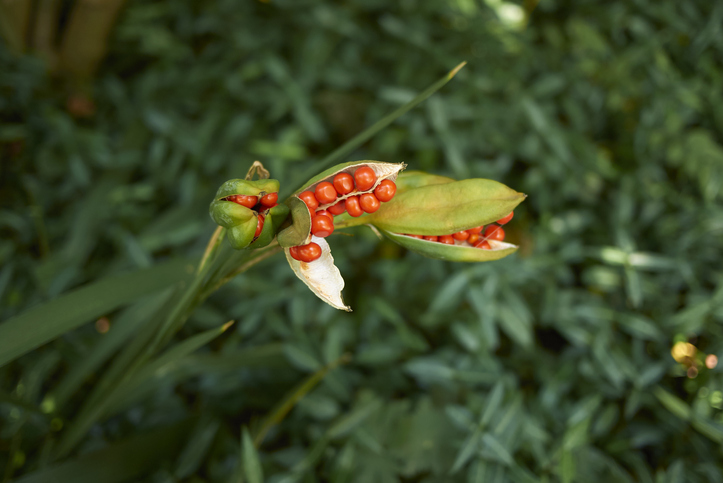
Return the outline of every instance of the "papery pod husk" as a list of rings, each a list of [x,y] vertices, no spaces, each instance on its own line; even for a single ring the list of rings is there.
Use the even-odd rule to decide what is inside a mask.
[[[270,209],[262,212],[265,217],[264,225],[261,232],[257,238],[250,244],[248,248],[253,249],[261,248],[270,244],[280,227],[286,220],[289,214],[289,208],[283,204],[279,204]]]
[[[387,203],[383,203],[378,211],[356,222],[349,220],[345,226],[367,223],[389,232],[422,235],[450,235],[457,232],[493,222],[509,214],[527,196],[513,190],[501,183],[486,179],[468,179],[466,180],[426,186],[412,189],[397,195]]]
[[[310,240],[316,243],[321,247],[322,253],[320,258],[311,262],[301,262],[291,257],[289,248],[285,248],[286,257],[293,271],[311,290],[315,294],[322,300],[336,309],[343,310],[351,312],[351,308],[344,303],[341,293],[344,287],[344,281],[339,270],[334,264],[334,260],[331,254],[329,246],[325,239],[316,237],[312,235]]]
[[[401,172],[396,180],[397,194],[400,194],[411,189],[427,186],[450,183],[456,180],[455,179],[444,176],[432,174],[416,170]]]
[[[266,194],[278,192],[280,185],[278,180],[272,179],[265,179],[253,181],[241,179],[232,179],[223,183],[216,193],[215,199],[220,200],[229,196],[235,195],[258,196],[262,196]]]
[[[340,173],[345,172],[353,175],[355,170],[363,166],[369,166],[374,170],[377,176],[377,180],[374,186],[366,192],[372,192],[384,179],[397,180],[397,174],[407,166],[403,163],[389,163],[367,160],[343,163],[339,164],[322,172],[308,181],[288,199],[284,202],[290,207],[291,217],[291,222],[289,226],[279,232],[278,239],[280,245],[284,248],[306,244],[311,237],[311,216],[305,204],[296,196],[304,191],[314,191],[317,185],[323,181],[333,182],[333,177]],[[358,190],[346,195],[340,196],[332,203],[318,206],[320,211],[349,197],[359,195]]]
[[[410,250],[427,257],[445,260],[455,262],[481,262],[498,260],[507,256],[515,252],[519,248],[515,245],[497,240],[487,240],[491,247],[489,250],[477,248],[471,246],[465,242],[456,241],[454,246],[442,243],[413,238],[405,235],[393,233],[383,230],[379,230],[392,240]]]

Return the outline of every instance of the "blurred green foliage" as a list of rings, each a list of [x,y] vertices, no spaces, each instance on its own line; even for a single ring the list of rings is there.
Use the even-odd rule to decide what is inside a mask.
[[[465,265],[425,259],[361,228],[352,237],[334,236],[329,241],[347,285],[343,296],[356,312],[339,313],[314,297],[278,255],[231,282],[195,312],[178,337],[185,339],[235,319],[237,324],[202,350],[173,360],[126,392],[113,417],[93,426],[76,454],[60,468],[77,481],[303,482],[574,482],[723,482],[723,380],[720,367],[706,368],[704,354],[723,356],[723,3],[707,1],[616,0],[607,2],[543,0],[520,21],[520,8],[504,2],[350,0],[342,4],[303,0],[129,2],[120,19],[95,86],[96,117],[78,121],[66,112],[61,88],[45,75],[41,61],[0,48],[0,318],[4,319],[92,280],[175,257],[199,257],[213,227],[206,208],[220,182],[242,176],[254,159],[261,159],[286,190],[295,188],[302,172],[353,135],[407,101],[463,59],[470,64],[440,92],[385,130],[347,159],[378,159],[457,178],[493,178],[529,195],[508,228],[508,239],[522,246],[517,255],[492,263]],[[116,331],[132,333],[153,310],[143,298],[124,310],[107,313],[111,331],[102,335],[90,322],[0,369],[0,460],[6,479],[27,473],[29,481],[48,481],[52,450],[119,345],[107,339]],[[255,448],[250,439],[303,380],[349,353],[350,361],[330,371]],[[670,356],[674,343],[689,341],[699,351],[679,364]],[[68,374],[83,375],[69,392]],[[92,373],[73,372],[95,360]]]

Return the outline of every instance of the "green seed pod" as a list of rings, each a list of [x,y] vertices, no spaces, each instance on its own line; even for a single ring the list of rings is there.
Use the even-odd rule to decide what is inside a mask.
[[[450,234],[490,223],[509,214],[526,196],[498,182],[485,179],[469,179],[465,180],[418,187],[396,195],[391,201],[383,204],[377,212],[369,215],[362,220],[349,220],[345,226],[357,224],[371,224],[380,229],[393,233],[404,233],[422,235],[439,235]]]
[[[279,192],[279,184],[278,180],[272,179],[265,179],[254,181],[239,179],[232,179],[223,183],[216,193],[215,199],[220,200],[233,195],[262,196],[268,193]]]
[[[214,222],[223,227],[228,229],[246,223],[255,218],[254,212],[250,209],[233,202],[221,200],[216,200],[211,203],[209,212]]]
[[[279,204],[267,211],[264,216],[265,216],[264,224],[261,232],[257,238],[248,246],[252,249],[261,248],[270,244],[281,226],[287,218],[289,214],[289,208],[284,204]]]
[[[304,191],[313,191],[319,183],[325,181],[332,182],[336,175],[343,172],[353,174],[359,167],[366,166],[371,167],[377,177],[376,183],[367,192],[371,192],[385,179],[395,181],[399,172],[405,168],[404,163],[389,163],[374,161],[354,161],[337,165],[324,171],[308,181],[288,199],[284,202],[290,209],[292,222],[279,233],[278,238],[279,244],[285,248],[305,244],[310,240],[311,232],[311,217],[305,204],[296,196]],[[362,192],[356,191],[340,196],[330,204],[320,205],[318,209],[324,209],[349,197],[358,195]],[[342,215],[336,218],[335,223],[342,222],[346,217]]]
[[[308,209],[305,203],[295,196],[291,196],[284,203],[291,215],[288,225],[278,233],[277,239],[280,245],[285,248],[302,245],[306,243],[311,233],[311,217]]]
[[[516,245],[494,240],[487,240],[492,249],[482,249],[473,247],[466,243],[457,241],[452,245],[419,239],[404,235],[392,233],[384,230],[379,230],[392,240],[410,250],[427,257],[456,262],[480,262],[497,260],[505,257],[519,249]]]
[[[227,229],[227,238],[234,249],[259,248],[268,245],[273,239],[276,233],[288,216],[290,210],[284,205],[278,205],[270,209],[266,208],[259,203],[253,210],[227,199],[233,195],[255,196],[260,200],[262,196],[271,193],[277,193],[279,189],[279,181],[271,179],[264,179],[253,181],[238,179],[232,179],[222,184],[210,206],[210,215],[217,224]],[[261,217],[265,221],[262,230],[258,237],[254,237]]]
[[[252,219],[247,222],[227,229],[227,237],[232,247],[237,250],[247,248],[253,239],[257,224],[257,220],[255,215]]]
[[[431,174],[421,171],[405,171],[399,174],[396,181],[397,195],[412,189],[431,185],[444,184],[455,181],[454,179],[444,176]]]

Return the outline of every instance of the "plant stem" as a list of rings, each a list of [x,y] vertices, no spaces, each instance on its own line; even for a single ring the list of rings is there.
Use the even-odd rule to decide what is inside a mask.
[[[50,71],[53,72],[57,65],[57,53],[55,47],[55,37],[59,20],[60,4],[60,0],[37,0],[36,8],[35,23],[32,35],[32,47],[46,63]]]
[[[0,0],[0,33],[6,40],[9,46],[16,51],[23,52],[26,46],[27,32],[32,4],[31,0]]]
[[[59,70],[70,79],[73,89],[80,90],[87,88],[100,62],[105,57],[107,42],[118,14],[125,0],[77,0],[74,5],[61,43],[59,59]]]

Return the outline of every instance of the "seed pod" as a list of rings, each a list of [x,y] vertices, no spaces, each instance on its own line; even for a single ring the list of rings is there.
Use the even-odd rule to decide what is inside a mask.
[[[262,196],[268,193],[278,192],[280,186],[278,180],[272,179],[266,179],[254,181],[239,179],[231,179],[222,184],[216,194],[215,199],[219,200],[227,197],[233,195]]]
[[[264,214],[265,218],[262,230],[258,237],[248,246],[252,249],[261,248],[270,244],[273,240],[283,223],[287,220],[289,213],[289,207],[283,204],[279,204],[267,210]]]
[[[497,260],[505,257],[516,251],[518,247],[509,243],[492,240],[488,240],[491,249],[485,250],[471,246],[466,242],[457,241],[452,245],[421,239],[405,235],[392,233],[384,230],[380,230],[392,240],[410,250],[427,257],[456,262],[481,262]]]
[[[402,163],[388,163],[373,161],[354,161],[337,165],[321,173],[310,180],[285,201],[291,212],[291,223],[278,234],[278,242],[284,248],[306,244],[311,234],[311,216],[305,204],[297,197],[302,193],[309,192],[314,193],[318,185],[325,182],[332,183],[335,177],[341,173],[347,173],[353,176],[354,172],[359,168],[366,166],[370,167],[375,173],[377,180],[367,192],[371,192],[385,179],[396,180],[398,173],[406,166]],[[323,210],[344,202],[348,197],[359,196],[362,192],[354,190],[348,193],[342,194],[329,203],[321,203],[314,209]],[[339,217],[343,220],[348,215],[344,214]]]
[[[427,172],[413,170],[400,173],[395,182],[397,187],[397,195],[411,189],[420,187],[440,184],[444,184],[455,181],[454,179],[444,176],[426,173]]]
[[[379,210],[361,220],[353,220],[345,221],[345,226],[349,226],[367,223],[392,233],[403,233],[427,235],[435,235],[455,233],[489,223],[508,215],[527,196],[515,191],[500,183],[485,179],[469,179],[441,184],[429,185],[411,189],[397,195],[387,203],[383,203]]]
[[[322,238],[311,236],[311,241],[317,244],[321,247],[322,253],[319,259],[309,263],[296,260],[290,255],[290,248],[285,248],[286,257],[292,269],[299,279],[303,281],[318,297],[336,309],[344,310],[350,312],[351,308],[344,303],[341,292],[344,287],[344,281],[339,270],[334,264],[334,260],[331,254],[328,243]]]
[[[257,201],[269,194],[277,193],[279,189],[279,181],[271,179],[264,179],[256,181],[233,179],[222,184],[210,206],[210,215],[217,224],[227,229],[227,238],[234,249],[259,248],[268,245],[273,239],[280,226],[288,216],[289,208],[285,205],[277,205],[271,208],[262,204],[258,204],[252,209],[230,200],[237,196],[256,197]],[[259,215],[265,218],[261,232],[256,236]]]
[[[241,249],[245,248],[252,242],[257,225],[257,215],[250,209],[230,201],[216,200],[210,205],[210,213],[215,222],[221,226],[227,229],[227,238],[234,249]]]

